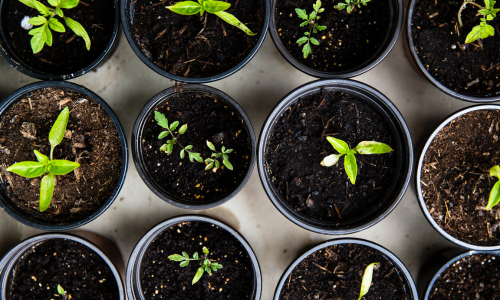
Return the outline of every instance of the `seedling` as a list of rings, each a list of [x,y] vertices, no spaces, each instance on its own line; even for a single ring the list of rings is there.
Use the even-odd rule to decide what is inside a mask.
[[[362,297],[366,295],[368,292],[370,288],[372,281],[374,267],[379,264],[376,262],[368,265],[365,270],[362,280],[361,288],[360,293],[358,300],[362,299]]]
[[[208,259],[209,251],[206,247],[203,247],[203,255],[201,259],[196,251],[191,259],[186,252],[182,252],[182,255],[177,254],[171,255],[168,258],[173,261],[180,262],[180,267],[184,267],[188,265],[190,261],[200,261],[199,264],[200,266],[195,275],[192,281],[193,285],[200,280],[204,273],[205,272],[211,274],[213,269],[214,273],[215,272],[223,267],[222,265],[217,263],[213,260]]]
[[[206,142],[208,147],[213,151],[212,156],[214,158],[208,158],[204,161],[207,165],[205,169],[206,170],[213,168],[215,168],[213,170],[215,173],[220,166],[218,159],[221,158],[223,163],[229,170],[233,170],[233,165],[229,162],[227,154],[231,153],[234,149],[227,149],[223,146],[222,145],[221,152],[217,152],[216,148],[215,147],[211,142],[207,140]]]
[[[36,0],[18,0],[22,3],[39,11],[41,15],[31,18],[28,23],[39,27],[30,30],[28,35],[32,35],[31,44],[32,49],[35,54],[41,51],[45,44],[52,47],[53,39],[51,29],[57,32],[66,32],[64,25],[55,17],[58,16],[63,19],[66,25],[78,36],[82,37],[85,42],[87,50],[90,50],[91,44],[90,38],[84,27],[80,23],[69,17],[65,17],[62,9],[70,9],[78,6],[80,0],[47,0],[50,5],[54,6],[54,8],[48,7]]]
[[[356,7],[361,8],[361,5],[367,6],[368,2],[372,1],[370,0],[346,0],[346,2],[344,3],[338,3],[334,8],[338,9],[340,11],[344,9],[346,9],[347,13],[349,13],[349,14],[354,11]]]
[[[49,206],[52,198],[55,184],[55,176],[67,174],[79,167],[80,163],[64,160],[53,160],[53,154],[54,148],[61,143],[64,137],[70,113],[67,106],[59,115],[53,125],[49,133],[49,141],[51,145],[50,156],[50,160],[48,157],[36,150],[34,152],[38,162],[30,161],[20,162],[13,165],[6,169],[6,170],[27,178],[36,178],[48,172],[41,180],[39,210],[42,212],[46,210]]]
[[[347,143],[339,139],[331,137],[327,137],[328,142],[340,153],[338,154],[332,154],[326,157],[322,160],[321,165],[328,167],[335,165],[343,155],[345,155],[344,162],[344,167],[349,178],[352,184],[354,184],[357,176],[357,164],[355,154],[379,154],[388,153],[394,150],[388,145],[383,143],[372,141],[363,141],[358,144],[354,149],[350,149]]]
[[[231,25],[236,27],[240,29],[248,35],[253,36],[257,34],[253,32],[241,22],[237,18],[231,14],[224,11],[230,8],[231,4],[223,1],[214,1],[198,0],[198,3],[193,1],[187,1],[179,2],[171,6],[167,6],[166,8],[178,14],[185,15],[193,15],[199,12],[202,17],[204,12],[208,12],[205,18],[207,18],[209,12],[210,13],[214,14],[223,20]],[[205,20],[206,25],[206,19]]]
[[[167,130],[160,133],[157,139],[162,139],[170,135],[172,136],[172,139],[168,140],[166,144],[162,145],[160,149],[162,151],[166,151],[168,155],[172,154],[174,145],[177,143],[182,149],[180,152],[181,159],[184,159],[186,151],[188,153],[189,159],[192,163],[195,160],[199,162],[203,162],[203,160],[199,153],[189,151],[193,148],[192,144],[185,147],[178,141],[178,137],[182,135],[186,132],[187,128],[187,124],[182,125],[179,129],[176,136],[174,133],[178,126],[180,121],[175,121],[169,125],[167,117],[163,114],[155,110],[155,118],[159,126]]]
[[[489,200],[486,209],[490,210],[500,202],[500,166],[495,166],[490,169],[490,176],[495,177],[499,179],[494,185],[490,193]]]
[[[319,45],[319,41],[311,36],[311,31],[316,34],[319,31],[323,31],[328,27],[317,24],[317,22],[321,17],[317,14],[324,12],[325,8],[321,8],[321,1],[317,0],[313,7],[314,11],[308,15],[306,11],[302,9],[296,8],[295,10],[300,19],[305,20],[300,24],[300,28],[308,25],[308,31],[304,32],[304,36],[297,40],[297,43],[299,46],[304,45],[302,49],[303,55],[305,59],[308,55],[312,53],[311,47],[311,43],[314,45]]]
[[[71,298],[67,295],[67,292],[60,286],[62,285],[58,285],[57,288],[57,290],[58,294],[62,296],[63,298],[63,300],[67,300]],[[55,299],[50,299],[53,300]]]
[[[484,39],[494,35],[495,31],[493,26],[487,24],[487,21],[492,21],[496,16],[496,14],[500,9],[495,9],[494,6],[496,2],[495,0],[484,0],[485,8],[471,0],[464,0],[464,1],[459,10],[458,15],[459,27],[461,28],[463,25],[461,18],[461,14],[464,8],[469,4],[473,5],[479,8],[478,15],[482,15],[480,24],[472,28],[471,32],[466,37],[465,43],[471,43],[479,39]],[[481,49],[483,45],[480,43]]]

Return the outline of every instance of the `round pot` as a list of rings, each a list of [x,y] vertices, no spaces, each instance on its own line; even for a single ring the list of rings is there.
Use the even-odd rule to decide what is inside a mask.
[[[453,120],[469,112],[481,110],[499,110],[500,106],[496,105],[479,105],[462,109],[452,114],[446,118],[441,123],[433,132],[429,137],[421,150],[415,177],[415,183],[418,202],[425,217],[431,226],[440,234],[449,241],[459,246],[470,249],[483,251],[500,250],[500,245],[488,246],[481,246],[468,243],[460,240],[454,237],[441,228],[433,218],[429,212],[426,206],[425,200],[422,195],[422,190],[421,179],[423,162],[427,151],[430,145],[438,133]]]
[[[108,258],[108,254],[112,257],[117,257],[116,253],[105,253],[97,246],[93,243],[84,238],[72,234],[64,233],[47,233],[34,236],[23,241],[9,251],[0,262],[0,300],[5,300],[10,299],[8,296],[9,287],[8,286],[9,276],[17,262],[26,252],[40,243],[46,241],[53,239],[64,239],[73,241],[81,244],[89,248],[99,255],[110,268],[117,282],[120,300],[126,300],[125,291],[120,273],[116,267],[115,262]],[[108,240],[107,243],[111,244]]]
[[[232,234],[243,246],[247,252],[252,263],[252,267],[254,276],[254,282],[252,294],[248,299],[251,300],[257,300],[261,299],[262,285],[262,277],[258,260],[251,247],[245,239],[237,231],[227,224],[213,218],[209,217],[194,215],[185,215],[168,219],[160,223],[147,232],[136,245],[130,257],[127,267],[126,280],[127,296],[129,300],[145,300],[141,286],[141,266],[144,255],[147,249],[156,237],[166,229],[177,224],[184,222],[204,222],[216,225]]]
[[[86,224],[97,218],[109,208],[118,195],[124,183],[127,171],[128,161],[128,150],[125,133],[121,124],[117,117],[109,105],[99,96],[90,90],[82,86],[73,83],[60,81],[54,82],[44,81],[27,85],[15,91],[0,103],[0,119],[3,118],[4,113],[19,101],[24,95],[39,89],[51,87],[57,87],[63,89],[68,89],[75,90],[86,95],[96,101],[106,112],[112,120],[115,126],[121,143],[122,151],[122,164],[120,172],[120,176],[111,196],[103,204],[100,208],[91,215],[77,222],[67,223],[53,224],[38,220],[23,212],[17,207],[9,202],[4,190],[0,191],[0,207],[16,220],[24,224],[37,229],[53,231],[68,230],[76,228]]]
[[[134,125],[132,136],[132,154],[135,166],[142,179],[150,189],[154,193],[163,200],[178,207],[188,209],[195,209],[199,210],[213,208],[226,202],[238,194],[245,185],[250,177],[255,163],[255,136],[252,125],[248,117],[242,108],[231,97],[219,90],[208,86],[192,84],[187,84],[180,91],[173,87],[167,89],[154,96],[144,107],[139,114]],[[238,186],[226,194],[211,200],[188,200],[175,195],[157,183],[153,178],[147,168],[144,159],[141,144],[145,124],[148,118],[153,112],[158,105],[170,97],[184,93],[191,93],[196,92],[212,95],[219,100],[224,102],[240,115],[244,122],[250,142],[250,156],[248,169]]]
[[[399,268],[398,272],[405,281],[405,284],[409,287],[411,296],[412,297],[406,300],[418,300],[417,288],[416,287],[413,279],[409,271],[406,267],[392,252],[377,244],[366,240],[354,238],[347,239],[334,239],[323,242],[306,251],[289,265],[282,275],[279,281],[274,294],[273,300],[280,300],[280,295],[283,288],[287,283],[287,280],[290,275],[297,266],[310,255],[317,251],[334,245],[347,244],[356,244],[366,246],[372,248],[381,252],[384,256],[388,257],[391,262]]]
[[[293,66],[304,73],[317,78],[351,78],[362,74],[370,70],[377,65],[387,56],[394,46],[399,36],[403,22],[404,9],[403,8],[403,0],[391,0],[391,11],[388,12],[391,16],[389,27],[381,45],[372,55],[365,60],[365,62],[357,66],[346,70],[334,72],[329,72],[316,70],[303,64],[296,58],[290,54],[284,46],[277,30],[276,24],[277,0],[272,0],[271,7],[270,34],[275,45],[283,57]],[[305,9],[309,10],[310,8]]]
[[[472,102],[483,103],[494,102],[500,100],[500,92],[494,92],[492,91],[484,94],[480,94],[467,92],[458,92],[451,89],[444,85],[438,81],[428,72],[426,68],[422,62],[418,57],[416,47],[413,40],[412,21],[414,11],[417,0],[411,0],[408,6],[408,10],[406,16],[406,20],[405,24],[406,28],[406,39],[410,54],[415,64],[419,70],[428,80],[431,83],[440,90],[450,96],[460,100]]]
[[[3,26],[0,26],[0,54],[5,60],[9,64],[14,68],[24,74],[37,79],[44,80],[67,80],[79,77],[91,71],[95,68],[103,64],[107,60],[117,47],[118,34],[120,29],[120,12],[118,7],[119,3],[119,0],[114,0],[115,16],[114,25],[110,40],[102,53],[92,62],[87,66],[77,71],[63,74],[56,74],[48,73],[43,70],[36,69],[23,62],[10,48],[10,47],[6,41],[5,36],[8,32],[4,32]],[[0,25],[3,24],[2,17],[2,7],[6,4],[3,1],[0,5]]]
[[[349,234],[369,228],[384,219],[397,205],[405,193],[411,177],[413,164],[413,146],[408,128],[400,112],[388,98],[375,89],[367,85],[353,80],[334,79],[332,80],[320,80],[303,85],[286,95],[275,107],[266,119],[260,135],[257,151],[258,155],[257,164],[260,178],[265,191],[273,204],[286,218],[305,229],[322,234],[339,235]],[[317,220],[297,212],[278,192],[271,182],[271,178],[266,169],[267,159],[265,153],[269,138],[276,123],[288,107],[296,103],[299,98],[319,92],[322,88],[331,91],[344,91],[361,98],[370,104],[386,121],[396,140],[395,154],[397,155],[397,171],[394,173],[399,175],[391,187],[392,192],[380,201],[378,208],[352,219],[337,222]]]
[[[120,6],[122,23],[125,35],[131,47],[137,56],[151,69],[162,76],[178,82],[193,83],[207,83],[220,80],[232,75],[245,66],[255,55],[263,43],[267,33],[269,22],[271,7],[270,0],[260,0],[264,9],[264,19],[261,31],[258,37],[258,41],[257,42],[249,54],[239,63],[230,69],[215,75],[207,77],[193,78],[176,75],[169,72],[159,67],[149,60],[143,52],[132,36],[131,29],[133,22],[134,11],[135,5],[135,1],[129,0],[125,0],[120,2]]]

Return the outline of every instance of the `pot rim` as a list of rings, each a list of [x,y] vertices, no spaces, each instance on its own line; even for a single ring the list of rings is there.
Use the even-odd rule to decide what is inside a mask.
[[[111,196],[105,201],[101,207],[89,216],[76,222],[60,224],[49,224],[42,221],[30,219],[26,214],[21,212],[14,206],[5,201],[0,193],[0,207],[8,213],[11,217],[24,224],[37,229],[52,231],[70,230],[84,225],[94,220],[107,210],[112,204],[117,197],[124,184],[128,167],[128,146],[124,130],[118,118],[112,109],[103,99],[93,92],[83,86],[68,82],[62,81],[42,81],[30,84],[20,88],[11,94],[0,103],[0,117],[16,103],[24,95],[35,90],[51,87],[74,90],[84,94],[96,101],[106,112],[112,120],[115,126],[122,149],[122,164],[120,172],[120,176]]]
[[[159,223],[149,230],[139,241],[134,248],[131,254],[127,265],[126,274],[126,292],[129,300],[144,300],[142,292],[140,288],[140,269],[143,257],[151,242],[162,232],[169,227],[184,222],[205,222],[218,226],[232,234],[242,245],[245,249],[252,263],[254,278],[253,295],[251,300],[260,300],[262,291],[262,276],[258,259],[250,245],[246,240],[236,229],[225,223],[212,217],[196,215],[182,215],[173,217]]]

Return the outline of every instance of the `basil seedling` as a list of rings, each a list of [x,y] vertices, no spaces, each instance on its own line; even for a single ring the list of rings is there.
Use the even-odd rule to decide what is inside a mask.
[[[346,8],[347,13],[349,13],[349,14],[355,10],[356,6],[361,9],[361,5],[367,6],[368,2],[372,1],[370,0],[346,0],[346,2],[344,3],[338,3],[334,8],[338,9],[340,11]]]
[[[55,147],[61,143],[64,137],[70,113],[67,106],[59,115],[56,120],[49,133],[49,141],[51,145],[50,158],[35,150],[34,152],[38,162],[31,161],[19,162],[7,168],[6,170],[27,178],[36,178],[48,172],[41,180],[39,210],[42,212],[46,210],[49,206],[52,198],[55,184],[55,176],[67,174],[79,167],[80,163],[64,160],[53,160],[53,151]]]
[[[206,170],[213,168],[213,172],[216,172],[217,170],[220,166],[218,159],[221,158],[223,163],[229,170],[233,170],[233,165],[229,162],[228,155],[226,155],[230,153],[234,150],[232,149],[227,149],[223,146],[222,145],[221,152],[217,152],[216,148],[215,147],[211,142],[207,140],[206,142],[209,149],[213,151],[212,156],[214,158],[208,158],[204,161],[207,165],[205,169]]]
[[[205,12],[214,14],[229,24],[238,28],[245,32],[247,35],[252,36],[257,35],[254,33],[235,17],[231,14],[224,11],[230,8],[231,4],[223,1],[216,1],[198,0],[198,3],[193,1],[187,1],[179,2],[171,6],[167,6],[166,8],[176,13],[183,15],[193,15],[199,12],[201,17]],[[209,15],[207,14],[205,18]]]
[[[358,300],[359,300],[368,293],[369,290],[372,282],[373,273],[374,267],[379,264],[377,263],[370,263],[366,268],[363,275],[360,293]]]
[[[372,141],[363,141],[358,144],[354,149],[350,149],[347,143],[339,139],[331,137],[327,137],[328,142],[341,154],[332,154],[326,157],[322,160],[321,165],[328,167],[335,165],[343,155],[345,155],[344,162],[344,167],[349,178],[352,184],[354,184],[357,176],[357,164],[355,154],[379,154],[388,153],[394,150],[388,145],[383,143]]]
[[[78,6],[80,0],[47,0],[50,5],[54,6],[54,8],[48,7],[36,0],[18,0],[22,3],[39,11],[41,15],[31,18],[28,23],[39,27],[30,30],[28,35],[32,35],[31,44],[32,50],[35,54],[41,51],[45,44],[52,47],[53,39],[51,29],[57,32],[66,32],[64,25],[55,17],[58,16],[63,19],[66,25],[78,36],[82,37],[85,42],[87,50],[90,50],[91,42],[89,35],[81,24],[73,19],[68,17],[65,17],[62,9],[70,9]]]
[[[317,14],[324,12],[325,8],[321,8],[321,1],[317,0],[313,7],[314,11],[308,15],[306,11],[302,9],[296,8],[295,10],[300,19],[301,18],[305,21],[300,24],[300,28],[308,25],[308,31],[304,32],[304,36],[297,40],[297,43],[299,46],[304,45],[302,49],[303,55],[306,59],[312,52],[310,42],[314,45],[319,45],[319,41],[311,36],[311,30],[313,34],[324,30],[328,27],[317,24],[317,22],[321,17]]]
[[[217,263],[212,260],[208,259],[209,251],[206,247],[203,247],[203,257],[200,257],[196,251],[191,259],[186,252],[182,252],[182,255],[177,254],[171,255],[168,258],[173,261],[180,262],[180,267],[184,267],[188,265],[190,261],[200,261],[199,264],[200,266],[197,271],[192,281],[193,285],[199,281],[205,272],[211,274],[212,270],[215,272],[223,267],[222,265]]]
[[[478,15],[482,15],[480,24],[472,28],[471,32],[466,37],[465,43],[471,43],[479,39],[484,39],[491,36],[494,36],[495,31],[493,26],[487,24],[487,21],[492,21],[496,16],[496,14],[500,9],[495,9],[494,6],[496,2],[495,0],[484,0],[485,8],[471,0],[464,0],[464,1],[459,10],[458,15],[459,27],[461,28],[463,25],[461,18],[461,14],[464,8],[469,4],[473,5],[479,8]],[[481,42],[479,45],[482,47]]]

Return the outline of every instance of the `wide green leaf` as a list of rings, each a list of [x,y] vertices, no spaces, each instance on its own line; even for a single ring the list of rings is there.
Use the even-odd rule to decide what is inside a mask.
[[[356,159],[353,153],[347,153],[349,154],[345,155],[344,162],[344,167],[349,178],[352,184],[355,184],[356,179],[357,175],[357,164]]]
[[[189,159],[192,163],[195,160],[201,163],[202,161],[203,163],[203,160],[199,153],[188,152]]]
[[[35,1],[32,2],[34,3],[35,7],[39,12],[41,14],[44,16],[48,16],[50,13],[49,8],[44,5],[40,2],[35,0]]]
[[[256,35],[257,34],[253,32],[235,17],[231,14],[223,11],[220,11],[215,13],[216,15],[229,24],[238,28],[246,33],[247,35],[252,36]]]
[[[166,129],[170,128],[169,127],[168,124],[168,120],[165,116],[165,115],[157,111],[155,111],[155,120],[156,120],[158,125]]]
[[[382,143],[374,141],[362,141],[352,150],[356,150],[359,154],[379,154],[388,153],[394,150],[389,145]]]
[[[204,1],[203,4],[203,9],[210,13],[215,13],[221,11],[227,10],[231,5],[232,4],[222,1]]]
[[[488,210],[490,210],[500,202],[500,181],[496,182],[492,189],[490,193],[488,204],[486,208]]]
[[[30,7],[35,9],[37,8],[35,4],[35,1],[33,0],[18,0],[22,3]]]
[[[180,267],[184,267],[188,265],[189,265],[189,260],[186,260],[180,263]]]
[[[362,280],[361,288],[360,293],[358,300],[360,300],[363,296],[367,294],[370,288],[372,282],[373,272],[374,267],[379,263],[371,263],[366,267]]]
[[[465,42],[466,43],[471,43],[477,40],[478,39],[483,39],[494,35],[494,28],[490,25],[483,22],[481,25],[475,26],[467,36]]]
[[[335,165],[339,160],[343,154],[331,154],[323,159],[320,164],[323,166],[328,167]]]
[[[64,175],[69,173],[80,166],[80,164],[79,163],[66,160],[52,160],[49,165],[48,168],[49,173],[55,175]]]
[[[79,0],[60,0],[60,6],[61,8],[70,9],[75,7],[78,6],[79,2]]]
[[[500,180],[500,166],[497,165],[497,166],[492,167],[490,170],[490,176],[494,176],[499,178]]]
[[[56,19],[55,18],[51,18],[49,21],[49,27],[53,30],[57,32],[65,32],[66,30],[63,24]]]
[[[173,261],[180,262],[185,260],[185,258],[181,255],[176,254],[168,256],[169,259]]]
[[[41,16],[37,16],[32,18],[28,21],[28,23],[36,26],[41,25],[47,23],[47,19],[45,17]]]
[[[319,45],[320,44],[319,41],[312,37],[311,36],[310,41],[311,43],[315,45]]]
[[[308,20],[308,17],[306,11],[303,9],[296,8],[295,10],[297,14],[299,17],[300,18],[304,20]]]
[[[48,174],[43,177],[41,181],[40,190],[40,197],[39,208],[41,212],[45,211],[49,206],[53,196],[54,187],[55,183],[55,176],[51,174]]]
[[[178,2],[171,6],[167,6],[166,8],[178,14],[185,15],[193,15],[199,12],[203,8],[200,4],[193,1],[185,1],[181,2]]]
[[[169,131],[164,131],[160,133],[158,137],[158,139],[162,139],[168,136],[169,135]]]
[[[47,164],[49,162],[49,158],[45,155],[36,150],[34,150],[34,153],[37,159],[40,163]]]
[[[45,24],[40,27],[30,30],[29,34],[33,36],[30,42],[31,44],[32,50],[34,54],[39,53],[43,48],[47,40],[47,34],[46,30],[47,24]]]
[[[60,5],[61,4],[61,0],[47,0],[49,4],[55,7]]]
[[[57,288],[57,292],[61,295],[65,295],[66,291],[63,289],[61,285],[58,285]]]
[[[342,154],[347,154],[350,149],[347,143],[339,139],[338,139],[331,137],[326,137],[327,141],[333,146],[335,150]]]
[[[229,161],[229,160],[224,159],[223,162],[223,163],[229,170],[233,170],[233,166],[232,165]]]
[[[301,45],[307,42],[308,40],[308,38],[304,36],[304,37],[299,38],[296,43],[300,45]]]
[[[175,130],[178,126],[179,125],[179,121],[175,121],[171,124],[170,125],[170,131],[175,131]]]
[[[205,271],[203,267],[200,267],[197,271],[192,281],[192,283],[193,285],[198,282],[201,278]]]
[[[91,40],[87,32],[83,26],[78,22],[68,17],[64,17],[65,22],[68,27],[78,36],[82,37],[84,40],[86,45],[86,49],[90,51],[91,45]]]
[[[57,14],[58,15],[62,18],[64,17],[64,14],[61,8],[60,7],[56,7],[55,11]]]
[[[62,141],[64,137],[70,113],[68,106],[61,111],[61,112],[54,123],[49,133],[49,141],[52,147],[53,148],[60,144]]]
[[[26,161],[24,162],[20,162],[13,165],[7,168],[6,170],[27,178],[35,178],[40,176],[47,172],[47,168],[46,164],[39,162],[30,161]]]

